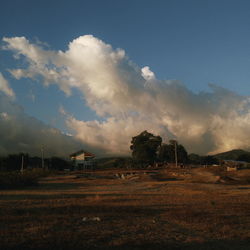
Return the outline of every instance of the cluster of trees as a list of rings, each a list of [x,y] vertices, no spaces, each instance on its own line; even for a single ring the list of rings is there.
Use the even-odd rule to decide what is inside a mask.
[[[23,165],[24,170],[25,169],[32,168],[41,168],[43,167],[47,169],[60,170],[62,170],[66,168],[70,168],[71,166],[70,162],[58,157],[54,157],[42,159],[41,157],[32,157],[28,155],[30,154],[25,153],[22,153],[18,154],[11,154],[7,156],[3,157],[0,157],[0,170],[5,171],[11,171],[20,170]]]
[[[168,144],[162,143],[162,139],[160,136],[156,136],[144,130],[143,132],[136,136],[132,138],[130,149],[132,150],[132,156],[134,161],[138,163],[147,164],[151,164],[155,162],[168,162],[173,163],[177,161],[177,159],[179,163],[188,163],[188,155],[186,150],[183,145],[179,144],[176,140],[170,140]]]
[[[146,131],[144,131],[136,136],[132,138],[130,149],[132,150],[132,157],[134,163],[145,164],[151,164],[157,162],[163,162],[174,163],[178,160],[178,164],[186,164],[186,163],[198,165],[207,165],[220,164],[220,160],[226,159],[249,162],[250,164],[250,152],[242,150],[234,150],[215,155],[201,156],[197,154],[188,154],[186,150],[183,145],[179,144],[176,140],[170,140],[168,144],[162,142],[162,138]]]
[[[130,149],[132,150],[132,156],[135,161],[143,163],[151,163],[155,161],[157,157],[157,152],[162,142],[162,138],[159,136],[155,136],[152,134],[145,131],[140,134],[139,135],[132,138]]]
[[[219,159],[211,155],[203,156],[202,156],[195,154],[190,154],[188,157],[189,162],[190,164],[207,165],[219,164],[220,163]]]

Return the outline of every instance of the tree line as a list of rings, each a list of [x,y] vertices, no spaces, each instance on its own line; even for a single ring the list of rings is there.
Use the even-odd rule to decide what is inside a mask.
[[[27,153],[20,153],[18,154],[11,154],[7,156],[4,156],[0,157],[0,170],[3,171],[12,171],[21,170],[22,166],[25,169],[42,168],[43,165],[45,169],[56,170],[62,170],[68,168],[72,167],[71,166],[70,162],[58,157],[52,157],[43,159],[40,157],[35,156],[31,156]]]
[[[169,143],[162,143],[162,139],[160,136],[156,136],[146,131],[142,131],[138,136],[132,137],[131,144],[130,148],[132,152],[132,157],[135,164],[141,164],[143,165],[148,164],[152,164],[158,162],[163,163],[161,162],[184,164],[197,164],[206,165],[215,164],[219,164],[219,160],[213,156],[207,155],[209,156],[200,156],[196,154],[192,154],[188,155],[187,151],[184,146],[180,144],[177,140],[170,140]]]
[[[174,163],[177,161],[184,164],[188,162],[188,155],[186,150],[184,146],[180,144],[175,140],[170,140],[168,144],[166,143],[162,143],[162,139],[160,136],[156,136],[144,130],[143,132],[136,136],[132,138],[130,149],[132,150],[132,156],[135,162],[141,163],[150,164],[157,162],[165,162]]]
[[[142,131],[139,135],[132,137],[130,148],[132,152],[132,157],[112,157],[109,159],[106,158],[97,160],[97,168],[112,167],[124,168],[128,166],[134,168],[141,167],[156,163],[171,163],[186,164],[206,165],[219,164],[220,160],[216,157],[211,155],[203,156],[196,154],[189,154],[183,145],[176,140],[171,140],[167,143],[162,143],[162,138],[146,131]],[[72,165],[70,161],[57,157],[53,157],[42,159],[41,157],[31,156],[26,153],[21,153],[17,154],[12,154],[0,157],[0,171],[10,171],[21,170],[21,168],[27,169],[42,168],[43,164],[45,169],[58,170],[71,169]],[[240,156],[234,160],[250,162],[250,153],[240,154]]]

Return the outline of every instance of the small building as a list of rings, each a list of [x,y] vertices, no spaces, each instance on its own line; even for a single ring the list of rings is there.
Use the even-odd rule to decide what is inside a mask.
[[[238,171],[236,170],[247,168],[249,165],[249,163],[243,161],[229,160],[223,160],[222,162],[223,166],[225,166],[227,171]]]
[[[84,150],[81,150],[71,154],[70,157],[70,158],[72,162],[72,168],[75,170],[89,169],[93,169],[95,164],[94,160],[95,156],[93,153],[88,152]]]
[[[237,171],[238,168],[236,166],[234,167],[227,166],[226,170],[229,172],[232,171]]]

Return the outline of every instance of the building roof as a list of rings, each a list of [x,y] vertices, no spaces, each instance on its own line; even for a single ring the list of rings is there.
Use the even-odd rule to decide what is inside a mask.
[[[84,154],[86,158],[87,157],[94,157],[96,156],[92,153],[88,152],[84,150],[79,150],[81,151],[78,151],[74,153],[71,154],[70,157],[75,157],[79,155]]]

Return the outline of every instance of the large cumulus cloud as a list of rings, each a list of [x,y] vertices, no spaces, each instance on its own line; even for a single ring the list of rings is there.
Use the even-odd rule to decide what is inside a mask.
[[[66,95],[70,95],[72,88],[77,88],[85,98],[87,105],[101,117],[103,121],[79,121],[70,114],[66,114],[66,122],[69,128],[77,138],[91,146],[99,148],[111,154],[125,154],[129,152],[130,138],[145,129],[162,136],[165,140],[175,138],[185,145],[189,151],[200,153],[209,153],[229,150],[235,148],[242,148],[249,149],[250,129],[250,99],[246,96],[241,96],[226,89],[210,84],[211,91],[207,93],[193,93],[180,82],[175,80],[159,80],[148,67],[140,68],[128,58],[123,49],[113,49],[111,45],[107,44],[91,35],[84,35],[70,42],[67,51],[55,51],[45,49],[36,44],[32,44],[24,37],[2,38],[5,43],[4,48],[13,51],[16,58],[25,57],[27,67],[9,70],[16,79],[23,77],[34,78],[42,76],[44,85],[56,84]]]

